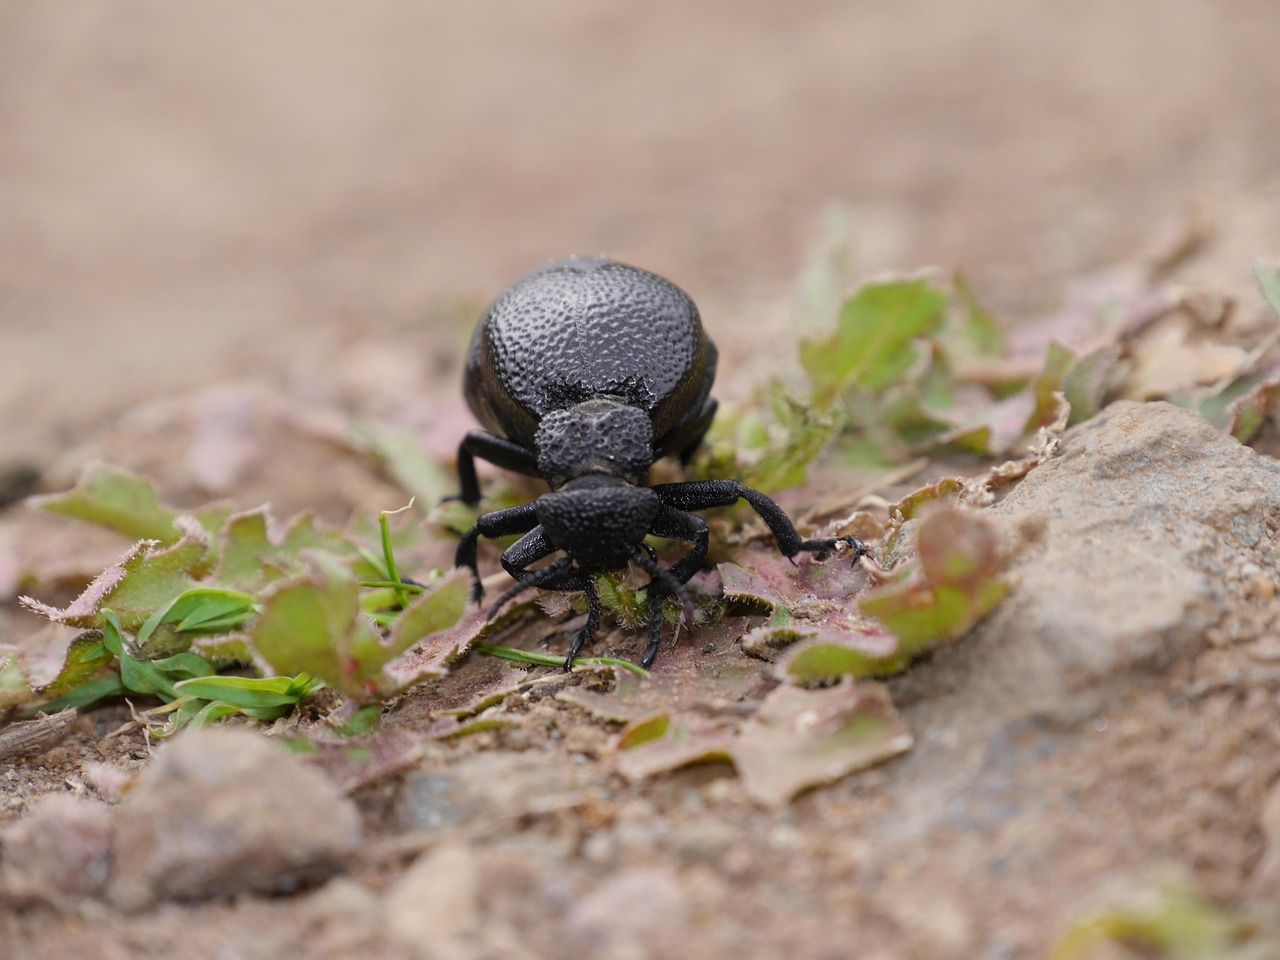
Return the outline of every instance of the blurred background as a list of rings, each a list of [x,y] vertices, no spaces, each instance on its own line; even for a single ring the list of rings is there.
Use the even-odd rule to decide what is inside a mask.
[[[123,1],[0,4],[0,425],[6,458],[44,462],[139,402],[230,377],[285,378],[370,336],[414,350],[435,343],[438,377],[451,377],[476,309],[529,266],[570,253],[605,253],[666,274],[691,291],[737,372],[774,359],[734,334],[786,324],[798,277],[834,204],[848,222],[853,272],[960,266],[1006,323],[1027,323],[1061,302],[1069,279],[1133,255],[1163,223],[1193,207],[1211,211],[1218,240],[1193,268],[1219,285],[1248,287],[1248,260],[1274,249],[1280,193],[1280,6],[1272,0],[1083,0],[1079,2],[703,2],[474,4],[397,0],[231,4]]]

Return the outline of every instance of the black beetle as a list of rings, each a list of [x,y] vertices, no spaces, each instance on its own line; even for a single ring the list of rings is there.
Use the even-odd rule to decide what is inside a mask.
[[[477,562],[477,538],[524,534],[500,559],[517,584],[495,604],[491,616],[510,598],[529,588],[585,592],[588,608],[587,622],[572,643],[564,665],[569,668],[597,627],[601,610],[592,575],[636,563],[651,575],[650,638],[640,664],[650,667],[660,646],[663,596],[677,597],[691,621],[692,609],[684,585],[703,565],[709,546],[709,525],[689,512],[747,501],[765,521],[785,557],[849,546],[859,558],[867,549],[857,537],[803,540],[785,513],[768,497],[733,480],[699,481],[646,486],[652,462],[670,454],[687,463],[711,424],[718,403],[711,396],[718,351],[703,330],[696,305],[679,287],[652,273],[604,258],[572,258],[551,263],[524,276],[497,298],[482,317],[469,348],[463,388],[469,407],[488,431],[470,431],[459,447],[460,499],[474,506],[480,498],[474,460],[477,456],[509,470],[542,478],[552,489],[534,502],[482,515],[458,545],[455,563],[473,572],[473,599],[482,599]],[[662,568],[643,538],[649,534],[690,542],[694,547],[669,569]],[[533,571],[529,566],[559,550],[565,556]]]

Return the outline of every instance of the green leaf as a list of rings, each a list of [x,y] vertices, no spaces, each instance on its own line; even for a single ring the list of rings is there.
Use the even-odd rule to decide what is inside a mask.
[[[512,662],[521,663],[532,666],[563,667],[565,659],[563,656],[535,652],[500,646],[476,643],[470,648],[479,653]],[[642,677],[649,677],[649,671],[637,664],[619,658],[603,657],[577,657],[574,662],[574,668],[603,666],[623,669]]]
[[[67,708],[75,708],[79,709],[90,706],[104,699],[124,695],[126,690],[118,674],[111,674],[85,683],[75,688],[64,695],[40,705],[39,712],[54,713]]]
[[[61,697],[95,679],[112,664],[113,656],[104,646],[102,635],[98,631],[80,633],[69,646],[62,667],[54,680],[40,691],[42,696]]]
[[[356,549],[343,533],[318,527],[314,518],[308,514],[300,514],[291,519],[282,533],[273,534],[271,520],[266,507],[231,516],[219,533],[219,565],[211,579],[221,586],[255,594],[273,582],[304,573],[308,567],[301,553],[306,550],[319,550],[341,557],[352,557]]]
[[[1072,426],[1092,418],[1101,410],[1120,363],[1121,349],[1119,345],[1108,345],[1088,353],[1073,364],[1063,380],[1063,391],[1071,407],[1068,426]]]
[[[959,335],[953,343],[958,343],[963,351],[971,355],[991,357],[1004,355],[1005,339],[1002,329],[992,316],[978,300],[966,278],[958,274],[954,280],[954,287],[960,304],[964,309],[964,323],[960,326]]]
[[[22,650],[16,646],[2,645],[0,649],[0,710],[27,702],[35,696],[28,677]]]
[[[887,676],[901,671],[907,665],[902,655],[896,652],[887,657],[880,652],[878,644],[863,644],[859,635],[851,634],[845,637],[831,638],[797,648],[793,655],[787,656],[783,669],[788,680],[801,685],[812,685],[848,676],[860,679]]]
[[[470,581],[467,575],[450,574],[429,591],[424,593],[397,616],[386,644],[379,644],[381,654],[386,656],[377,666],[400,654],[430,635],[453,627],[463,615],[469,597]]]
[[[183,652],[169,657],[151,661],[154,667],[172,681],[179,681],[192,678],[210,676],[216,673],[212,665],[195,653]]]
[[[1250,443],[1270,418],[1280,418],[1280,379],[1276,379],[1257,384],[1251,391],[1231,403],[1227,410],[1230,417],[1229,432],[1243,443]]]
[[[1107,911],[1075,924],[1057,944],[1050,955],[1051,960],[1109,960],[1113,958],[1149,958],[1153,960],[1259,960],[1280,955],[1280,931],[1267,913],[1252,917],[1243,912],[1228,912],[1210,903],[1190,890],[1180,886],[1170,886],[1144,905]]]
[[[103,619],[100,611],[107,605],[119,616],[124,629],[138,631],[155,615],[155,610],[165,608],[180,595],[198,585],[194,577],[205,573],[210,547],[203,533],[193,528],[181,541],[165,549],[156,549],[153,542],[141,541],[91,583],[79,597],[65,608],[57,609],[23,597],[24,606],[52,621],[85,628],[102,627]]]
[[[1280,315],[1280,265],[1259,262],[1254,267],[1254,274],[1265,299],[1276,313]]]
[[[801,361],[812,383],[814,404],[825,410],[837,397],[855,389],[877,394],[896,382],[916,361],[916,352],[910,344],[916,339],[939,331],[948,296],[922,279],[873,283],[864,287],[843,305],[835,333],[825,339],[803,341],[800,352]]]
[[[262,611],[250,630],[250,646],[277,673],[290,675],[304,672],[320,679],[358,700],[372,695],[376,690],[375,678],[363,674],[353,651],[357,637],[362,635],[366,644],[378,642],[377,632],[359,610],[359,587],[355,580],[317,571],[305,578],[284,582],[269,589],[262,604]]]
[[[114,530],[134,539],[154,540],[166,545],[177,541],[182,534],[174,522],[179,514],[159,503],[155,489],[151,483],[123,470],[101,464],[88,466],[73,490],[62,493],[32,498],[31,503],[41,509],[78,519]]]
[[[1075,362],[1075,353],[1057,342],[1051,342],[1047,348],[1044,368],[1033,384],[1034,408],[1024,427],[1024,433],[1032,433],[1041,427],[1051,426],[1058,416],[1057,403],[1054,394],[1064,390],[1067,376]]]
[[[219,702],[243,709],[268,709],[293,706],[323,684],[303,673],[295,677],[282,676],[263,678],[228,676],[211,676],[195,678],[175,683],[175,690],[181,695]]]
[[[1009,591],[1001,576],[1005,564],[1000,554],[998,537],[990,522],[978,515],[940,506],[921,520],[916,539],[918,572],[868,592],[859,602],[860,612],[883,623],[898,640],[897,660],[901,669],[917,656],[962,635],[999,603]]]

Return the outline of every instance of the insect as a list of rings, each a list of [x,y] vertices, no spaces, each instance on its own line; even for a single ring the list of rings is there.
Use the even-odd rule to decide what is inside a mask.
[[[604,258],[571,258],[549,264],[522,277],[488,306],[470,343],[464,378],[465,400],[485,430],[471,430],[460,444],[457,463],[462,493],[456,498],[475,506],[480,498],[474,458],[547,481],[551,491],[526,504],[483,514],[458,545],[455,562],[473,573],[473,600],[483,599],[476,556],[479,538],[523,535],[501,555],[501,564],[516,582],[491,609],[491,618],[509,600],[529,588],[585,593],[587,621],[573,640],[564,664],[567,670],[596,630],[602,613],[593,575],[635,564],[651,575],[649,641],[639,663],[649,668],[661,645],[663,597],[676,598],[691,623],[693,609],[684,584],[702,568],[709,548],[709,525],[692,513],[745,500],[763,518],[784,556],[849,549],[857,559],[867,548],[856,536],[803,540],[785,513],[768,497],[731,479],[648,485],[649,468],[659,457],[674,456],[687,464],[709,428],[718,405],[711,395],[717,360],[717,349],[703,330],[697,307],[680,288],[653,273]],[[690,543],[692,549],[667,569],[643,539],[649,534]],[[562,555],[539,568],[532,565],[557,553]]]

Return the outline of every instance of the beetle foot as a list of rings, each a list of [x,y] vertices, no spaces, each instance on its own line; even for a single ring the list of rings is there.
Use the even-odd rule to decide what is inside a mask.
[[[842,547],[851,550],[855,561],[861,557],[869,555],[869,550],[864,541],[854,536],[843,536],[834,538],[813,539],[802,542],[798,551],[812,552],[817,560],[826,560],[832,551],[843,552]]]

